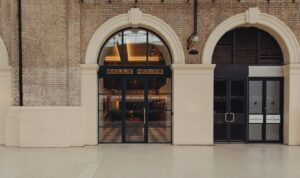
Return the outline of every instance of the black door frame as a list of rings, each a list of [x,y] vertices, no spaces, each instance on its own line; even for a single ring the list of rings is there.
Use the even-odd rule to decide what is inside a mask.
[[[122,99],[122,117],[122,142],[100,142],[99,139],[99,98],[98,101],[98,143],[104,144],[117,143],[148,143],[148,118],[149,112],[148,95],[149,83],[150,79],[157,79],[161,78],[166,79],[171,79],[171,87],[173,86],[172,72],[170,66],[100,66],[98,74],[98,80],[101,78],[117,79],[121,79]],[[126,86],[126,80],[144,80],[144,104],[146,110],[145,115],[144,135],[144,141],[140,142],[134,142],[126,141]],[[154,144],[172,143],[173,135],[173,106],[173,94],[171,89],[171,95],[170,99],[171,109],[171,121],[170,138],[170,142],[160,142]],[[129,69],[134,71],[133,74],[108,74],[107,69],[127,70]],[[154,69],[163,70],[163,74],[137,74],[137,70],[145,70]],[[99,82],[97,86],[99,87]]]
[[[247,117],[246,121],[247,123],[246,142],[249,143],[283,143],[283,126],[284,118],[283,120],[284,114],[284,77],[249,77],[248,79],[247,94],[248,92],[247,101],[249,102],[249,81],[262,81],[263,83],[262,93],[263,97],[262,95],[263,106],[262,104],[263,116],[262,135],[262,140],[249,140],[249,114],[250,116],[249,109],[249,104],[248,102],[247,105]],[[279,140],[277,141],[270,141],[266,140],[266,112],[264,108],[266,104],[265,102],[266,100],[266,82],[268,81],[279,81],[280,83],[280,118],[281,116],[280,123]]]

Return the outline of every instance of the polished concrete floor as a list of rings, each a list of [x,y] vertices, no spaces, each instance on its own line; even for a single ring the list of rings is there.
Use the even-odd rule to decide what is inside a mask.
[[[0,147],[0,178],[89,178],[93,177],[98,178],[300,178],[300,147],[279,145],[231,144],[232,145],[223,144],[212,146],[174,146],[166,144],[156,144],[152,145],[142,144],[106,144],[92,147],[62,148],[12,148]]]

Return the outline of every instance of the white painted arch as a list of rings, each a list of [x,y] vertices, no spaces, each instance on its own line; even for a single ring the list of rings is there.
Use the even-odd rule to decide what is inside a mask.
[[[5,121],[5,117],[8,111],[8,109],[12,104],[12,97],[11,90],[12,92],[11,83],[12,79],[11,77],[12,73],[11,72],[11,68],[9,65],[9,61],[7,49],[3,40],[1,36],[0,37],[0,145],[4,144]]]
[[[0,35],[0,67],[8,67],[9,65],[8,55],[6,47],[4,42],[2,38],[1,37]]]
[[[257,7],[253,8],[250,8],[243,13],[238,14],[231,17],[227,19],[217,26],[210,35],[206,43],[205,44],[202,56],[202,64],[211,64],[212,60],[212,56],[216,45],[220,38],[227,32],[235,28],[244,26],[249,27],[256,27],[261,29],[269,33],[276,39],[280,46],[282,50],[285,64],[300,63],[300,50],[299,43],[297,39],[291,29],[283,22],[277,18],[271,15],[265,13],[261,13],[259,9]]]
[[[160,36],[165,42],[169,48],[171,53],[174,64],[185,64],[185,58],[183,48],[179,39],[177,35],[173,29],[167,24],[162,20],[154,16],[147,14],[141,12],[139,8],[132,8],[127,13],[116,16],[107,21],[99,27],[92,37],[88,45],[88,46],[85,58],[85,64],[97,64],[98,57],[100,52],[101,48],[109,37],[116,32],[122,29],[130,27],[136,28],[141,27],[151,30]]]

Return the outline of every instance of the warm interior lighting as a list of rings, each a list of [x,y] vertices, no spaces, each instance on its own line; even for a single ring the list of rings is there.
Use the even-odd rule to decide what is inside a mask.
[[[145,62],[146,60],[146,55],[140,56],[136,56],[133,54],[135,50],[136,51],[133,46],[129,39],[126,40],[127,47],[128,61],[131,62]],[[148,60],[148,61],[153,62],[157,62],[159,61],[159,57],[157,56],[152,56],[150,57],[149,55]]]
[[[140,51],[133,46],[137,44],[131,43],[129,39],[127,39],[126,42],[126,46],[128,57],[128,61],[131,62],[146,62],[146,54],[142,55],[138,55],[135,53],[140,52]],[[119,50],[117,44],[107,50],[109,50],[109,51],[108,55],[105,57],[105,61],[108,62],[121,62],[121,60]],[[151,62],[159,62],[159,56],[148,56],[148,61]],[[145,53],[147,52],[145,51],[144,51]]]
[[[110,50],[109,55],[106,56],[105,59],[106,62],[119,62],[121,61],[119,51],[117,45],[117,44],[113,46]]]

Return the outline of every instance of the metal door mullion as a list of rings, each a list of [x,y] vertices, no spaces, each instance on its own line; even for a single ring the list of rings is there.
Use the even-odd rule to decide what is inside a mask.
[[[243,80],[244,84],[244,92],[243,96],[244,104],[244,121],[243,125],[244,131],[244,141],[246,144],[247,140],[247,135],[248,129],[247,125],[248,121],[247,122],[248,108],[248,96],[247,98],[248,94],[248,80],[247,78]]]
[[[262,142],[266,142],[266,93],[267,95],[266,90],[266,79],[262,79],[263,87],[262,92],[263,90],[262,94],[263,100],[262,106],[263,108],[262,107],[263,111],[262,109],[263,113],[263,118],[262,133]]]
[[[226,81],[227,85],[227,112],[231,112],[231,83],[232,81],[233,80],[229,79]],[[231,140],[231,123],[224,122],[226,123],[227,137],[227,141],[230,142]]]
[[[121,113],[122,119],[121,119],[122,121],[122,142],[125,143],[126,141],[126,97],[125,99],[126,95],[126,83],[127,79],[126,78],[122,78],[124,79],[121,79],[121,85],[122,101],[122,111],[121,109],[122,115]]]
[[[279,130],[280,137],[279,135],[280,139],[280,142],[283,143],[283,119],[284,111],[283,113],[284,109],[283,107],[284,101],[284,78],[280,78],[282,79],[279,79],[280,83],[280,117],[281,115],[280,122],[280,132]]]
[[[144,83],[144,107],[146,110],[145,114],[147,115],[144,116],[146,121],[144,125],[144,131],[145,129],[144,136],[144,142],[147,143],[148,143],[148,109],[149,111],[148,104],[148,95],[149,79],[142,79]]]

